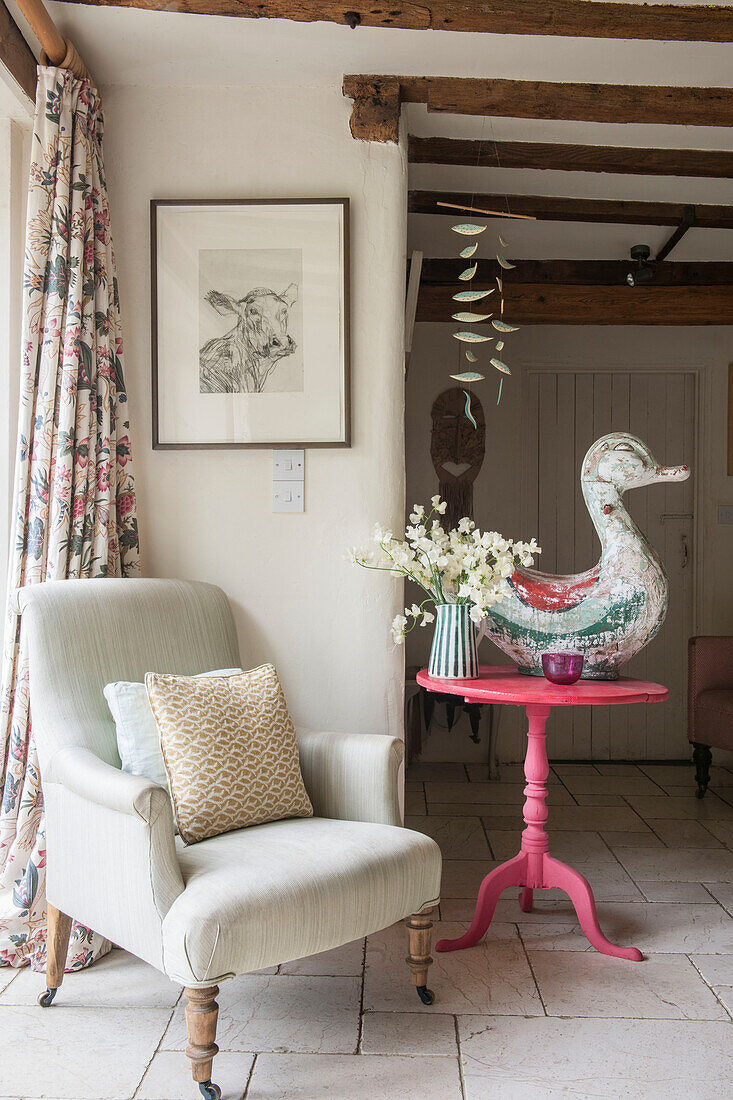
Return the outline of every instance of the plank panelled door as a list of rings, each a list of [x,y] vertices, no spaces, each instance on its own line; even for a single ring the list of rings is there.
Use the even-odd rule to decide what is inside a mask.
[[[660,463],[692,465],[693,477],[675,485],[654,485],[628,492],[625,499],[630,514],[662,559],[671,583],[667,617],[657,637],[624,667],[623,674],[668,685],[669,701],[660,707],[558,708],[548,749],[552,759],[681,759],[690,755],[686,734],[686,643],[693,630],[694,575],[693,542],[695,504],[696,426],[696,375],[692,372],[641,371],[637,372],[530,371],[528,412],[535,429],[527,432],[526,511],[525,529],[536,535],[543,550],[539,564],[542,571],[566,574],[587,570],[599,559],[599,543],[579,489],[580,462],[593,441],[611,431],[630,431],[648,444]]]

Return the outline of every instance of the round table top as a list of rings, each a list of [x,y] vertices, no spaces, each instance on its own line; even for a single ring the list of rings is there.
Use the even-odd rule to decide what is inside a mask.
[[[638,702],[665,701],[669,695],[668,689],[660,684],[622,677],[616,680],[581,680],[570,686],[553,685],[543,677],[520,674],[514,665],[481,665],[479,677],[475,679],[455,680],[431,678],[425,668],[417,673],[417,683],[429,691],[460,696],[467,702],[529,705],[540,704],[555,706],[628,704]]]

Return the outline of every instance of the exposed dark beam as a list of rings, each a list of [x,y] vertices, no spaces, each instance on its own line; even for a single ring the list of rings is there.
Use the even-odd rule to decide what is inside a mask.
[[[508,210],[514,213],[533,215],[542,220],[580,222],[678,226],[684,215],[684,204],[674,203],[515,195],[479,194],[439,191],[411,191],[409,195],[409,211],[413,213],[429,213],[456,218],[457,211],[437,206],[438,201],[469,204],[473,206]],[[715,205],[696,205],[696,227],[705,228],[733,229],[733,206]]]
[[[4,3],[0,0],[0,61],[31,101],[35,103],[37,72],[36,59]]]
[[[503,272],[503,284],[505,288],[522,284],[545,285],[602,286],[625,286],[626,275],[633,266],[632,260],[582,260],[553,259],[549,260],[517,260],[515,270]],[[653,286],[727,286],[733,295],[733,262],[661,262],[654,264]],[[422,286],[442,286],[452,294],[456,291],[460,261],[455,258],[433,258],[423,260],[421,279]],[[483,261],[479,258],[479,269],[471,285],[477,289],[493,287],[495,274],[491,260]]]
[[[576,83],[445,77],[400,77],[403,101],[425,103],[430,111],[475,115],[594,121],[601,122],[729,126],[733,125],[733,88],[704,88],[696,87]]]
[[[684,209],[682,218],[679,225],[669,238],[659,250],[655,257],[655,262],[664,261],[685,235],[691,227],[695,224],[696,218],[696,213],[694,205],[688,205]]]
[[[733,325],[733,288],[726,285],[656,285],[652,283],[633,288],[626,285],[598,285],[513,283],[504,287],[505,316],[508,321],[519,324],[610,325]],[[456,286],[454,281],[450,286],[422,285],[418,301],[417,321],[449,322],[456,303],[450,297]]]
[[[601,173],[690,177],[733,178],[733,151],[684,149],[634,148],[553,143],[540,143],[453,139],[441,137],[418,137],[410,135],[408,148],[409,162],[467,166],[591,172]]]
[[[76,3],[255,18],[277,18],[308,22],[327,21],[346,25],[532,35],[548,35],[600,38],[727,42],[733,41],[733,9],[724,5],[702,7],[651,3],[638,4],[582,0],[427,0],[423,3],[390,3],[381,6],[359,0],[214,0],[71,0]]]
[[[348,93],[344,82],[344,93],[354,99],[350,123],[351,133],[355,139],[380,142],[398,142],[401,104],[401,91],[399,81],[394,78],[376,78],[360,80],[350,84]]]

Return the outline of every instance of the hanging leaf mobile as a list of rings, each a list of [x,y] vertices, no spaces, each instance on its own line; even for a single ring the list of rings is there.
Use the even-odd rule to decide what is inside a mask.
[[[496,275],[496,287],[479,290],[460,290],[452,296],[454,300],[463,303],[476,303],[499,290],[499,317],[495,318],[493,313],[481,313],[469,311],[459,311],[451,314],[452,319],[464,324],[477,325],[490,320],[491,325],[503,338],[496,341],[495,348],[497,353],[502,351],[505,345],[504,336],[517,331],[520,327],[504,322],[504,297],[502,276]],[[453,337],[463,345],[466,360],[473,364],[478,363],[478,356],[464,345],[478,345],[495,340],[494,336],[468,329],[453,332]],[[489,357],[489,363],[500,373],[497,401],[497,406],[501,399],[504,377],[512,373],[510,367],[499,357]],[[468,384],[486,380],[486,376],[478,370],[469,370],[449,375],[452,379]],[[460,223],[452,227],[453,231],[463,236],[478,235],[488,227],[470,223]],[[472,282],[479,267],[477,261],[457,275],[461,282]],[[516,266],[502,252],[496,252],[496,259],[502,271],[514,270]],[[465,260],[474,257],[478,247],[478,240],[460,249],[459,257]],[[466,398],[465,415],[475,428],[476,423],[471,410],[471,394],[469,390],[464,390]],[[506,249],[509,243],[498,234],[499,248]]]

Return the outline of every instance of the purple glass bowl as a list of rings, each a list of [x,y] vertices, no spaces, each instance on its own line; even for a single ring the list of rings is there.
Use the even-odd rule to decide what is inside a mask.
[[[549,682],[559,685],[569,685],[578,681],[581,676],[584,659],[582,654],[565,652],[543,653],[541,657],[544,676]]]

